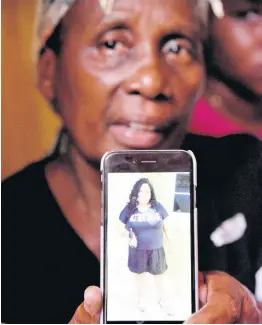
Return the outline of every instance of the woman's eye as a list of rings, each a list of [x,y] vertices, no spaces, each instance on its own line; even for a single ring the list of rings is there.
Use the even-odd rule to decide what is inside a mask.
[[[113,50],[119,45],[118,41],[114,40],[109,40],[111,41],[107,41],[100,43],[100,46],[106,48],[104,49]]]
[[[130,47],[128,40],[124,37],[122,37],[117,39],[115,38],[111,38],[105,39],[100,41],[98,46],[99,50],[103,55],[110,56],[123,56],[127,55]]]
[[[183,50],[184,50],[182,46],[175,41],[171,42],[171,41],[165,46],[165,50],[168,52],[175,53],[173,54],[178,54]]]
[[[164,44],[163,48],[163,52],[169,55],[173,55],[175,57],[180,57],[182,60],[182,58],[187,59],[191,57],[192,59],[192,53],[193,51],[192,46],[191,46],[189,41],[181,39],[176,39],[178,40],[172,39],[174,40],[170,40]]]

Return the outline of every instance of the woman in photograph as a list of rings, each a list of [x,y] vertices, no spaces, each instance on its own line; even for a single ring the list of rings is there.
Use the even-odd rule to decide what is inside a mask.
[[[129,233],[129,243],[128,266],[129,270],[137,275],[136,280],[138,292],[138,306],[141,311],[145,310],[144,300],[143,302],[145,274],[149,273],[153,276],[160,297],[159,304],[167,314],[172,314],[171,308],[167,308],[165,303],[166,289],[165,279],[163,276],[167,269],[166,257],[163,245],[163,233],[168,238],[167,233],[167,229],[165,221],[168,216],[166,209],[156,200],[154,188],[147,178],[140,178],[134,185],[130,194],[128,203],[121,213],[119,219],[125,226]]]

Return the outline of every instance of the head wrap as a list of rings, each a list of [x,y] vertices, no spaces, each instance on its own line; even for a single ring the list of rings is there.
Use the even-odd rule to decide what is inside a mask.
[[[223,18],[225,16],[224,7],[222,1],[223,0],[209,0],[212,10],[214,14],[217,18]]]
[[[53,32],[55,28],[66,14],[71,7],[77,0],[38,0],[37,7],[34,37],[33,48],[33,55],[35,60],[46,42]],[[107,14],[111,12],[114,0],[98,0],[102,10]]]

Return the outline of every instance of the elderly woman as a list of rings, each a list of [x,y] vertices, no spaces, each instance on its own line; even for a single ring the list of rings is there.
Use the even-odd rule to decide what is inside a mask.
[[[200,270],[207,271],[200,279],[200,297],[205,307],[189,322],[257,322],[261,314],[253,295],[244,285],[226,273],[211,271],[217,269],[230,273],[254,291],[254,275],[258,258],[257,228],[253,227],[241,242],[241,246],[217,247],[208,238],[225,218],[224,212],[226,208],[217,196],[216,189],[225,194],[236,189],[234,184],[224,189],[220,180],[225,181],[224,185],[234,183],[237,170],[233,165],[228,166],[228,179],[218,177],[219,185],[201,181],[202,175],[210,177],[213,166],[206,163],[206,145],[211,143],[188,136],[182,144],[188,119],[195,102],[202,93],[204,82],[204,67],[202,53],[205,8],[203,0],[118,0],[112,1],[84,0],[68,1],[44,1],[39,32],[42,37],[37,68],[39,90],[60,116],[65,130],[59,148],[54,155],[32,164],[5,181],[2,188],[2,321],[9,323],[67,323],[93,323],[98,321],[102,301],[99,289],[88,286],[99,285],[99,234],[101,215],[99,162],[104,152],[116,149],[146,149],[191,148],[196,152],[199,165],[199,192]],[[256,178],[245,169],[245,165],[254,166],[253,173],[259,168],[261,145],[248,138],[238,154],[246,153],[249,160],[240,165],[241,177],[250,180],[247,195],[254,197],[252,218],[257,218],[256,207],[261,213],[261,188]],[[244,272],[235,266],[242,257],[246,257]],[[251,143],[253,150],[251,155],[244,146]],[[86,287],[84,303],[80,305]],[[229,201],[228,211],[234,210]],[[227,153],[236,153],[237,147]],[[200,142],[204,152],[198,150]]]

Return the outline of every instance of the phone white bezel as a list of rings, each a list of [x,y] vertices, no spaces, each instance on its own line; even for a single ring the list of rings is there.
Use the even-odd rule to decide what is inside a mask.
[[[105,211],[104,198],[104,178],[105,180],[104,167],[106,162],[106,158],[111,155],[114,155],[118,153],[130,153],[134,152],[139,153],[151,153],[155,152],[159,153],[164,152],[185,152],[190,155],[192,160],[193,172],[193,178],[194,196],[193,200],[194,206],[194,221],[193,225],[194,229],[194,272],[195,276],[194,280],[195,284],[195,308],[197,312],[199,309],[199,300],[198,285],[199,287],[198,278],[198,233],[197,229],[198,223],[198,218],[196,197],[197,181],[197,164],[196,159],[194,153],[190,150],[181,150],[130,150],[114,151],[106,152],[102,157],[100,166],[101,176],[102,189],[101,194],[101,216],[100,239],[100,289],[103,296],[103,304],[101,313],[100,318],[100,323],[105,325],[104,312],[104,281],[105,277],[104,270],[105,272],[104,263],[104,217]]]

